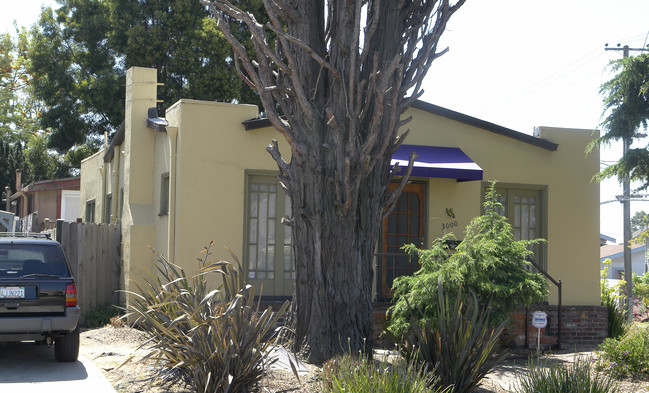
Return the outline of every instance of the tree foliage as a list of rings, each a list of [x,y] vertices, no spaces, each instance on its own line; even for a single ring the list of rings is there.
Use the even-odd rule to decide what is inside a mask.
[[[30,82],[34,79],[29,71],[29,60],[27,56],[29,45],[29,38],[25,29],[16,29],[16,35],[0,34],[0,137],[3,141],[13,144],[20,142],[26,144],[30,134],[38,129],[38,117],[40,113],[40,101],[33,99]]]
[[[50,146],[62,152],[75,145],[83,144],[89,136],[100,135],[105,131],[116,129],[124,118],[124,84],[126,70],[132,66],[153,67],[158,70],[158,81],[164,84],[159,90],[159,109],[163,114],[165,108],[181,98],[226,101],[239,100],[256,104],[255,94],[238,79],[232,63],[232,50],[218,29],[215,20],[208,18],[205,8],[196,0],[58,0],[59,6],[56,10],[49,8],[43,10],[38,24],[32,28],[33,45],[30,50],[31,70],[37,77],[34,88],[37,96],[47,104],[40,125],[51,130]],[[261,0],[241,0],[242,4],[251,9],[260,8]]]
[[[290,163],[283,157],[275,140],[267,149],[278,165],[280,184],[291,199],[292,216],[283,221],[293,227],[292,240],[296,269],[296,284],[290,323],[295,329],[293,347],[312,361],[323,361],[344,351],[368,350],[372,343],[372,260],[381,221],[394,204],[407,180],[409,168],[399,186],[392,194],[387,190],[394,173],[390,165],[391,155],[405,139],[398,131],[406,122],[399,118],[420,95],[423,79],[431,64],[443,51],[437,51],[437,45],[449,19],[466,0],[395,1],[391,0],[323,0],[305,1],[283,0],[263,1],[270,22],[264,23],[229,0],[201,0],[209,7],[234,51],[234,64],[242,79],[258,93],[269,120],[292,149]],[[243,24],[251,38],[254,56],[237,35]]]
[[[649,217],[646,212],[642,211],[637,211],[631,218],[630,222],[631,228],[632,233],[636,233],[640,231],[644,231],[649,225]]]
[[[27,167],[21,145],[20,143],[10,144],[4,141],[4,139],[0,138],[0,193],[3,199],[10,197],[5,192],[5,187],[9,187],[15,193],[16,170],[19,169],[25,174],[27,173]],[[0,206],[0,210],[4,210],[4,206]]]
[[[25,28],[17,28],[14,36],[7,34],[0,36],[0,138],[15,148],[24,148],[26,168],[23,172],[22,177],[24,185],[37,180],[65,177],[70,176],[74,168],[68,164],[66,158],[48,149],[50,133],[39,128],[44,102],[36,97],[33,87],[39,83],[39,79],[31,72],[31,60],[28,55],[32,44],[30,36]],[[87,153],[89,146],[85,148],[78,148],[67,153],[74,155],[76,165],[80,165],[79,152]],[[13,172],[10,176],[9,185],[14,189]]]
[[[642,139],[641,129],[646,129],[649,116],[649,54],[643,54],[614,61],[611,64],[615,76],[600,87],[600,93],[605,96],[604,100],[605,116],[602,125],[604,133],[589,145],[588,151],[598,146],[611,144],[611,142],[628,138],[630,142]],[[628,174],[630,180],[642,182],[640,189],[646,189],[649,185],[649,146],[628,149],[618,162],[608,167],[595,176],[599,180],[615,176],[621,181]]]
[[[497,324],[506,319],[510,311],[518,307],[544,301],[548,293],[548,285],[546,279],[539,273],[532,272],[532,264],[526,259],[534,254],[529,247],[543,241],[542,239],[528,240],[515,240],[511,225],[506,217],[499,214],[503,207],[499,200],[493,182],[486,195],[484,205],[484,214],[471,220],[465,231],[465,236],[454,251],[449,249],[449,243],[455,243],[456,239],[452,233],[437,239],[429,250],[418,249],[413,244],[404,247],[409,253],[418,255],[421,267],[413,276],[404,276],[396,279],[393,286],[394,296],[394,303],[390,310],[391,317],[389,331],[398,336],[405,334],[410,325],[411,307],[416,307],[422,312],[416,315],[422,324],[437,320],[437,296],[428,288],[436,288],[439,279],[450,293],[457,293],[461,286],[474,293],[483,305],[491,301],[492,311],[490,317],[492,323]]]

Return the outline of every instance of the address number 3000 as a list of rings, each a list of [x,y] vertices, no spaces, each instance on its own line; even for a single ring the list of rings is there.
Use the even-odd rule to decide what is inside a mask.
[[[458,221],[452,221],[454,222],[450,222],[444,223],[442,224],[441,229],[444,230],[452,229],[456,227],[458,227],[459,224]]]

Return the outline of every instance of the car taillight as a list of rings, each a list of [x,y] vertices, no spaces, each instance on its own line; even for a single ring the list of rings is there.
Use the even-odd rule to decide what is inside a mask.
[[[76,285],[74,284],[67,284],[66,287],[66,307],[72,307],[77,306],[77,292]]]

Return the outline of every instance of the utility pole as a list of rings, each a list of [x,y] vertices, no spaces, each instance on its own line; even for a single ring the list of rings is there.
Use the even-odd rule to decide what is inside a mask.
[[[630,212],[630,186],[629,175],[627,171],[624,176],[622,184],[623,188],[623,195],[622,199],[623,207],[623,225],[624,277],[626,284],[627,318],[628,322],[632,322],[633,316],[633,294],[632,271],[632,258],[630,244],[631,239]],[[622,50],[624,59],[628,57],[630,50],[639,51],[647,51],[647,48],[629,48],[628,44],[621,47],[618,43],[616,48],[609,48],[607,43],[605,49],[606,51],[613,50],[617,51]],[[622,139],[623,141],[623,156],[627,154],[631,143],[631,138],[629,134],[625,134]]]

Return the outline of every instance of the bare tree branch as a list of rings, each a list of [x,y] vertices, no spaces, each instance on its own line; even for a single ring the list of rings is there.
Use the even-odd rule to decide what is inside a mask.
[[[397,201],[409,179],[415,160],[417,156],[415,152],[411,152],[409,159],[409,163],[400,181],[398,186],[391,192],[387,194],[385,206],[382,218],[387,217],[392,211],[396,205]],[[397,163],[393,168],[391,172],[395,173],[399,167]]]
[[[270,154],[277,164],[280,171],[284,174],[289,174],[290,170],[289,164],[284,160],[280,153],[277,140],[273,139],[269,145],[267,145],[266,149]]]

